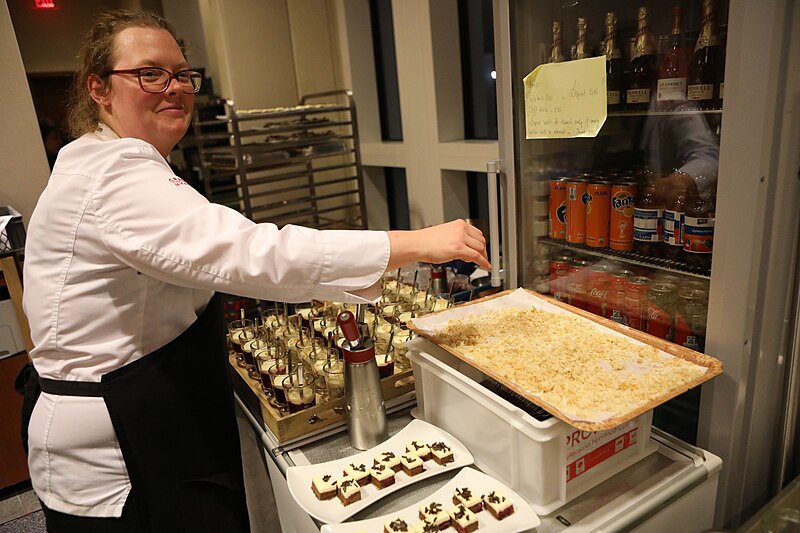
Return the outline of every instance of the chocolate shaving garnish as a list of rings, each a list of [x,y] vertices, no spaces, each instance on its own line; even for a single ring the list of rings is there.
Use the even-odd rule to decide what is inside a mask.
[[[349,479],[344,481],[343,481],[340,486],[343,488],[345,488],[355,484],[356,483],[355,480]]]
[[[442,442],[437,442],[433,444],[429,447],[433,450],[442,451],[450,451],[450,447],[449,447]]]
[[[459,505],[456,512],[454,512],[453,516],[458,520],[459,520],[465,517],[466,513],[466,509],[463,505]]]
[[[432,502],[429,506],[425,508],[425,513],[428,514],[435,514],[433,515],[440,513],[442,510],[442,505],[436,502]]]
[[[383,461],[387,461],[387,460],[395,458],[395,454],[393,452],[389,451],[390,452],[383,452],[382,454],[384,458]]]
[[[407,523],[403,520],[398,518],[390,523],[389,525],[392,530],[397,531],[401,531],[405,532],[408,531],[408,527]]]
[[[486,496],[487,500],[492,503],[496,503],[494,504],[500,503],[506,499],[497,495],[496,495],[494,491],[493,491]]]
[[[332,476],[330,475],[325,475],[322,477],[322,481],[326,482],[326,483],[330,480]]]
[[[416,450],[418,450],[422,449],[425,445],[418,445],[416,441],[412,441],[411,444]]]
[[[466,487],[462,489],[456,489],[456,491],[457,495],[466,500],[470,500],[472,497],[471,490],[467,487]]]
[[[363,464],[357,466],[351,463],[350,465],[353,469],[354,470],[361,472],[365,472],[366,470],[366,466]]]

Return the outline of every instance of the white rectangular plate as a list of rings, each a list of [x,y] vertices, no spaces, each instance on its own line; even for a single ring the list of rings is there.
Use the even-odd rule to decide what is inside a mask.
[[[421,420],[414,420],[392,437],[372,449],[341,459],[313,465],[289,467],[287,471],[287,481],[290,492],[300,506],[311,516],[323,522],[332,523],[339,523],[383,497],[418,481],[473,463],[473,457],[467,448],[454,437],[440,428]],[[340,480],[345,466],[351,463],[362,463],[371,468],[375,456],[384,451],[390,451],[398,455],[405,453],[405,444],[413,440],[421,441],[430,444],[441,441],[450,447],[453,454],[453,462],[441,466],[432,460],[424,461],[424,471],[414,476],[408,476],[402,471],[395,473],[395,483],[387,488],[379,489],[370,483],[361,488],[361,500],[344,506],[338,497],[324,501],[318,500],[311,488],[312,478],[318,475],[331,474],[335,479]]]
[[[479,527],[476,533],[516,533],[536,528],[540,523],[540,519],[525,500],[503,483],[473,468],[463,468],[452,480],[429,497],[413,505],[394,513],[371,519],[337,524],[326,524],[321,529],[321,533],[354,533],[363,531],[369,533],[382,533],[385,522],[400,517],[413,527],[420,522],[418,510],[421,505],[434,501],[441,503],[446,511],[453,508],[452,498],[456,488],[468,486],[480,494],[486,494],[494,490],[499,490],[513,503],[514,513],[502,520],[497,520],[487,509],[477,513]]]

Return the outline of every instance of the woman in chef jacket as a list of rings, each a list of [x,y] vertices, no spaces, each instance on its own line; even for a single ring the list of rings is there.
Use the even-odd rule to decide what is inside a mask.
[[[30,220],[26,247],[24,304],[35,346],[31,355],[42,389],[29,424],[29,464],[33,486],[42,503],[50,532],[185,531],[248,531],[248,522],[232,393],[227,377],[224,323],[216,291],[269,300],[307,301],[313,298],[353,302],[377,298],[382,273],[415,261],[441,263],[458,257],[488,268],[483,235],[462,220],[411,232],[327,231],[254,223],[230,208],[211,203],[171,172],[165,159],[188,128],[202,76],[189,67],[182,42],[168,22],[150,13],[122,10],[100,15],[82,47],[69,119],[75,141],[61,149],[51,177]]]

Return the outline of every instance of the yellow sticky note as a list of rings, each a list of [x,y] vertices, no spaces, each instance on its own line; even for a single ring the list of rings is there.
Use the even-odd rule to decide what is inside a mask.
[[[606,94],[606,56],[565,62],[540,65],[524,78],[526,139],[572,138],[577,137],[596,137],[607,117]]]

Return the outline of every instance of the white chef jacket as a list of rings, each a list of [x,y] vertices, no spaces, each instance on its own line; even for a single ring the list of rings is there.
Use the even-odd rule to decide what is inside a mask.
[[[24,309],[29,319],[34,346],[31,357],[40,376],[59,380],[100,381],[102,375],[136,360],[173,340],[192,324],[216,290],[249,297],[282,301],[307,301],[313,298],[357,302],[379,297],[378,281],[388,264],[390,249],[387,233],[374,231],[320,231],[294,226],[279,229],[273,224],[256,224],[232,209],[209,202],[170,170],[168,164],[152,145],[142,140],[119,137],[103,123],[95,133],[85,135],[61,149],[49,181],[30,220],[26,243]],[[29,464],[32,483],[38,497],[51,509],[79,516],[119,517],[131,485],[103,398],[61,396],[42,393],[35,407],[29,429]]]

